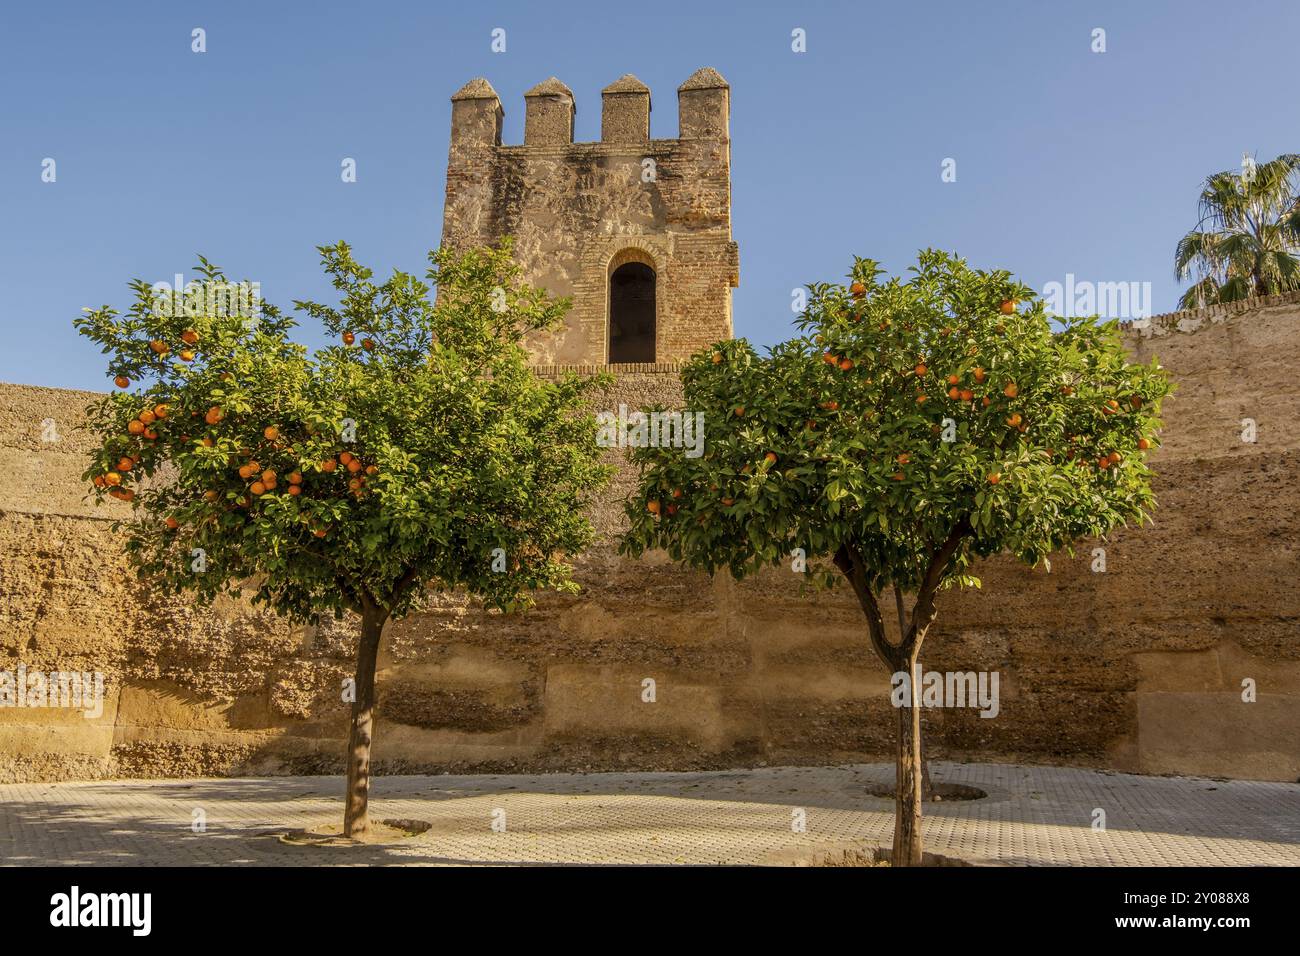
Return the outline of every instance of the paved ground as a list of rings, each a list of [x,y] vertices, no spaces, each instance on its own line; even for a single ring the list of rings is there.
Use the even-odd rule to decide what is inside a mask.
[[[427,820],[433,827],[421,836],[386,846],[334,847],[285,845],[275,834],[340,820],[342,781],[328,777],[97,782],[0,786],[0,863],[85,865],[326,864],[795,864],[890,843],[893,802],[863,795],[864,784],[892,780],[893,766],[882,764],[824,768],[770,768],[735,772],[381,777],[375,781],[372,816]],[[925,805],[927,850],[979,863],[1131,865],[1300,865],[1300,785],[1136,776],[1074,769],[940,763],[933,765],[935,780],[974,785],[989,793],[986,799]],[[1092,828],[1096,808],[1105,811],[1105,831]],[[191,829],[197,810],[207,819],[203,833]],[[801,813],[807,829],[796,831]],[[504,832],[492,828],[504,818]]]

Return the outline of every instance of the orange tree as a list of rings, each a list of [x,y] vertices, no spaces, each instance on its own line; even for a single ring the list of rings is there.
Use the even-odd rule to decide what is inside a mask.
[[[99,498],[109,495],[131,502],[132,518],[119,524],[130,559],[150,585],[164,593],[187,593],[202,602],[242,593],[295,621],[352,611],[360,621],[347,762],[346,834],[360,837],[366,830],[377,655],[384,623],[411,610],[424,588],[460,588],[505,611],[526,606],[537,589],[575,590],[565,558],[584,548],[592,537],[584,506],[608,475],[598,456],[595,418],[583,409],[594,379],[539,380],[526,365],[522,336],[557,324],[568,305],[522,284],[508,246],[464,253],[431,252],[428,277],[438,290],[401,271],[379,284],[342,243],[321,249],[324,266],[341,298],[338,307],[298,301],[297,308],[322,322],[334,342],[313,355],[287,337],[295,323],[266,302],[258,309],[228,308],[230,284],[204,259],[201,280],[185,291],[160,297],[142,282],[134,282],[135,304],[123,315],[105,306],[78,319],[80,332],[102,345],[119,389],[89,409],[101,443],[86,474]]]
[[[898,710],[896,818],[893,859],[898,866],[920,863],[921,750],[916,661],[936,612],[936,594],[953,585],[979,586],[970,568],[975,558],[1006,552],[1033,566],[1082,538],[1099,536],[1130,520],[1141,521],[1154,502],[1143,452],[1153,445],[1160,403],[1171,387],[1160,367],[1128,364],[1116,324],[1074,319],[1055,332],[1041,302],[1006,272],[978,272],[950,255],[924,250],[909,278],[883,281],[875,261],[856,259],[848,285],[814,284],[798,325],[803,334],[760,355],[744,340],[722,342],[695,355],[683,370],[684,408],[706,415],[705,452],[692,460],[674,448],[637,448],[640,488],[628,505],[630,526],[622,547],[634,556],[654,547],[710,574],[724,568],[737,579],[804,554],[808,584],[824,586],[846,578],[862,608],[871,646],[886,668],[910,689]],[[887,635],[881,607],[892,589],[901,628],[897,642]]]

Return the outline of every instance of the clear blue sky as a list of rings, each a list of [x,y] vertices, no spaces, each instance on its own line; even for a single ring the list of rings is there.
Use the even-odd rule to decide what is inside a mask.
[[[0,28],[0,381],[105,389],[102,356],[70,324],[85,305],[128,304],[127,279],[167,280],[205,254],[234,275],[258,280],[273,303],[329,295],[313,247],[344,237],[376,271],[419,269],[440,234],[450,95],[471,77],[486,75],[504,100],[506,143],[522,140],[522,91],[554,73],[575,90],[578,140],[599,138],[599,89],[629,71],[653,90],[652,136],[676,136],[676,87],[699,66],[714,66],[732,83],[733,218],[741,255],[741,284],[735,295],[736,333],[766,345],[788,336],[792,287],[842,276],[855,252],[901,271],[923,245],[956,250],[978,266],[1009,268],[1037,289],[1070,273],[1090,281],[1151,281],[1156,313],[1175,308],[1172,247],[1195,222],[1198,185],[1212,171],[1239,167],[1243,150],[1264,159],[1300,148],[1300,98],[1294,78],[1300,2],[1114,2],[669,2],[209,2],[4,4]],[[358,160],[358,183],[340,182],[342,158]],[[207,53],[190,52],[194,27],[207,30]],[[490,31],[507,30],[507,52],[491,53]],[[1107,53],[1089,50],[1094,27],[1106,29]],[[957,160],[957,183],[941,183],[940,163]],[[44,158],[57,161],[57,183],[40,182]],[[790,33],[806,29],[807,53],[792,53]],[[317,329],[304,326],[302,341],[318,343]]]

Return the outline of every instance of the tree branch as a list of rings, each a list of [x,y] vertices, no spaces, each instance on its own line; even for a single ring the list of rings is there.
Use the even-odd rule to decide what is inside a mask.
[[[841,545],[834,556],[833,561],[849,581],[858,599],[866,617],[872,645],[879,658],[891,672],[897,669],[894,659],[896,648],[888,642],[883,625],[883,620],[876,596],[868,584],[866,574],[859,555],[847,545]]]
[[[963,516],[954,527],[943,544],[933,557],[917,593],[917,599],[913,609],[911,626],[903,637],[903,647],[908,657],[917,651],[937,613],[934,604],[936,593],[950,562],[973,532],[968,519]]]

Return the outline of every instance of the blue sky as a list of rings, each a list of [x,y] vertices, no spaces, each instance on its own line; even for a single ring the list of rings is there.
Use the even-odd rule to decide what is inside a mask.
[[[733,225],[741,256],[741,284],[735,293],[735,333],[767,345],[791,334],[791,288],[844,275],[855,252],[903,271],[923,245],[954,250],[981,267],[1010,269],[1037,289],[1052,281],[1151,282],[1154,311],[1174,309],[1173,244],[1196,221],[1198,185],[1210,172],[1239,166],[1244,151],[1264,160],[1300,148],[1300,102],[1293,74],[1300,3],[1278,2],[955,2],[657,3],[211,2],[5,4],[0,28],[0,381],[98,389],[108,387],[101,355],[71,327],[83,306],[128,303],[127,279],[168,280],[202,253],[235,275],[259,280],[269,301],[330,297],[314,246],[344,238],[378,271],[423,269],[424,254],[440,237],[450,95],[473,76],[487,76],[504,100],[506,143],[522,141],[522,91],[554,73],[575,91],[578,140],[599,139],[599,89],[630,71],[653,89],[652,136],[676,136],[676,87],[700,65],[716,67],[732,85]],[[357,159],[358,182],[340,182],[342,158]],[[194,27],[206,29],[207,53],[190,52]],[[492,53],[490,33],[505,28],[507,52]],[[941,162],[956,159],[957,182],[941,182]],[[807,53],[790,50],[794,28],[806,30]],[[57,162],[57,183],[40,181],[46,157]],[[1106,53],[1091,52],[1091,33],[1106,29]],[[316,345],[317,329],[304,325],[300,339]]]

